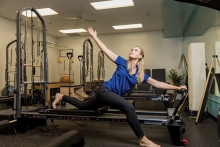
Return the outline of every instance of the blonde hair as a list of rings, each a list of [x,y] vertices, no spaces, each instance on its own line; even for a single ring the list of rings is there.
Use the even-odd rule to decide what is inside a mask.
[[[142,84],[142,83],[144,79],[144,58],[143,60],[144,56],[144,52],[142,48],[138,46],[134,46],[140,49],[140,55],[142,55],[142,57],[143,58],[139,59],[138,64],[138,76],[137,74],[138,80],[138,85]],[[127,61],[127,70],[130,76],[132,73],[130,72],[131,68],[131,62],[129,58]]]

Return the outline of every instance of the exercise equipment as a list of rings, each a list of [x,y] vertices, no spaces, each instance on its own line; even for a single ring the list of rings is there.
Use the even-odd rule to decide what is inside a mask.
[[[18,120],[10,120],[12,121],[5,120],[1,120],[0,123],[0,127],[2,127],[8,125],[17,121]]]
[[[143,92],[139,92],[129,93],[124,96],[123,97],[128,100],[146,100],[161,101],[163,102],[165,109],[170,108],[168,107],[172,107],[173,103],[170,104],[170,97],[166,95],[165,96],[166,91],[165,89],[164,93],[159,96],[158,97],[157,93],[151,92],[146,92],[148,91],[145,92],[141,91]]]
[[[82,66],[81,66],[83,59],[83,55],[79,55],[78,58],[78,59],[80,62],[80,75],[82,75]],[[84,83],[83,82],[83,76],[80,76],[80,84]]]
[[[170,107],[170,97],[166,95],[166,90],[164,90],[162,94],[158,94],[156,89],[153,87],[152,91],[151,88],[149,84],[147,83],[143,83],[139,85],[138,85],[130,91],[124,96],[125,99],[132,100],[146,100],[161,101],[163,102],[165,109]],[[154,72],[152,72],[152,77],[158,80],[160,80],[164,81],[165,79],[165,69],[153,69]],[[150,76],[151,76],[151,74],[150,69],[144,69],[144,73]],[[162,77],[164,78],[161,78]]]
[[[14,87],[15,83],[16,69],[12,69],[13,67],[13,62],[12,64],[13,60],[12,61],[13,57],[12,50],[12,45],[18,41],[16,40],[15,40],[11,41],[11,42],[7,44],[6,49],[6,58],[5,75],[5,86],[1,92],[0,101],[1,102],[8,102],[14,100]],[[24,45],[21,41],[21,45],[22,49],[24,49]],[[10,75],[13,74],[13,80]],[[9,52],[10,51],[10,52],[11,53],[9,57]],[[10,46],[11,48],[11,50],[9,50],[9,49]],[[10,65],[10,69],[9,67]]]
[[[98,56],[98,62],[97,77],[98,81],[97,81],[99,84],[100,80],[104,81],[105,75],[104,59],[104,52],[103,51],[99,51]]]
[[[6,47],[6,61],[5,76],[5,89],[4,96],[10,96],[12,94],[12,90],[10,93],[10,85],[12,81],[10,79],[11,68],[10,69],[9,71],[9,65],[10,63],[10,68],[12,65],[12,50],[11,52],[11,56],[9,60],[9,48],[12,44],[16,42],[16,40],[14,40],[10,42]],[[15,70],[14,71],[15,73]],[[13,92],[14,94],[14,91]]]
[[[73,51],[71,52],[67,52],[67,57],[69,60],[69,79],[71,74],[70,71],[71,73],[71,68],[70,64],[71,64],[73,60],[71,60],[73,57]],[[69,80],[69,96],[71,95],[70,88],[70,84],[71,86],[70,82],[70,78]]]
[[[0,96],[0,103],[9,102],[13,101],[14,100],[14,96],[9,96],[11,97],[5,96]]]
[[[72,120],[77,121],[81,120],[86,121],[96,121],[117,122],[127,122],[126,116],[119,111],[114,109],[108,109],[108,107],[104,107],[100,108],[97,110],[80,110],[73,106],[69,104],[68,104],[64,106],[61,105],[56,107],[58,108],[54,109],[45,109],[40,113],[37,111],[25,111],[25,107],[23,113],[22,111],[22,116],[31,119],[57,119]],[[167,126],[169,133],[173,143],[173,145],[177,146],[186,145],[188,144],[187,140],[183,139],[182,140],[182,135],[185,131],[185,125],[183,120],[178,112],[179,109],[182,104],[187,96],[187,91],[183,91],[182,98],[178,104],[175,108],[168,108],[167,111],[150,111],[136,110],[137,115],[138,119],[141,124],[150,125],[152,125]],[[33,106],[32,109],[34,110]]]
[[[71,75],[72,77],[72,82],[74,79],[73,68],[72,66],[74,65],[70,64],[74,62],[73,51],[74,50],[63,46],[60,46],[64,48],[59,50],[59,55],[58,62],[60,63],[61,69],[60,68],[61,72],[61,77],[60,81],[63,82],[67,82],[71,83]],[[65,72],[66,68],[66,61],[65,59],[67,58],[69,63],[68,64],[68,73]],[[65,55],[61,54],[64,52],[67,54]],[[61,45],[56,44],[57,47]],[[62,61],[64,65],[62,67]]]
[[[198,112],[196,118],[195,124],[197,124],[201,122],[202,122],[203,116],[205,109],[205,107],[207,103],[208,95],[210,91],[214,76],[216,76],[211,72],[212,68],[214,59],[216,59],[219,66],[220,66],[220,61],[219,63],[218,57],[217,55],[213,55],[212,58],[211,63],[210,65],[208,74],[206,80],[205,86],[203,92],[202,98],[200,103]]]
[[[12,134],[16,134],[17,130],[17,125],[16,127],[17,121],[16,122],[17,118],[15,116],[14,110],[10,109],[3,109],[5,110],[1,110],[0,113],[0,120],[1,124],[0,129],[0,134],[5,134],[9,135]]]
[[[14,85],[14,80],[15,79],[11,80],[10,75],[10,73],[14,73],[14,74],[16,73],[16,69],[15,68],[12,72],[11,66],[12,68],[12,48],[11,51],[11,55],[9,58],[9,47],[13,45],[13,44],[17,42],[18,41],[14,40],[10,42],[6,47],[6,61],[5,76],[5,85],[4,96],[12,96],[10,95],[14,94],[14,86],[10,85],[13,83]],[[22,50],[24,48],[24,44],[22,43],[21,42],[22,46]],[[9,70],[9,66],[10,64],[10,68]]]
[[[48,77],[47,72],[48,65],[47,60],[46,38],[46,27],[45,23],[43,19],[37,10],[31,7],[25,7],[27,8],[20,9],[17,14],[16,25],[16,36],[17,40],[16,53],[16,60],[17,58],[16,65],[16,72],[17,70],[16,79],[15,95],[16,97],[16,106],[14,106],[16,111],[16,117],[19,118],[21,117],[21,102],[22,92],[21,90],[22,86],[27,85],[25,84],[30,84],[38,83],[42,84],[43,86],[41,93],[44,100],[43,105],[46,106],[47,106],[47,104],[45,98],[46,98],[47,86]],[[26,72],[22,72],[22,66],[23,64],[21,59],[23,58],[21,54],[21,34],[22,36],[21,30],[22,12],[25,11],[31,11],[31,15],[33,13],[37,14],[36,15],[39,19],[41,23],[42,29],[42,48],[43,46],[42,52],[43,72],[43,79],[39,81],[35,81],[34,79],[34,83],[33,83],[33,79],[32,81],[24,81],[26,80],[25,77]],[[32,63],[32,78],[33,76],[34,71],[33,66],[33,61]],[[32,44],[33,42],[33,37],[32,39]],[[33,53],[32,55],[32,60],[33,58]],[[26,48],[26,43],[25,46]],[[26,53],[25,56],[26,58]]]
[[[136,85],[132,90],[128,92],[123,96],[125,99],[132,100],[146,100],[161,101],[163,102],[165,109],[171,107],[173,103],[171,103],[170,96],[166,94],[166,89],[165,91],[164,89],[162,94],[158,94],[156,89],[153,86],[153,88],[151,91],[150,85],[146,82],[139,85]],[[165,79],[159,77],[164,77],[165,75],[165,69],[153,69],[154,72],[152,73],[154,74],[153,77],[159,80],[160,80],[164,81]],[[144,69],[144,73],[150,76],[151,76],[150,69]]]
[[[16,128],[16,124],[17,120],[15,119],[10,120],[10,121],[5,119],[5,118],[2,119],[1,117],[0,122],[0,134],[8,134],[8,135],[17,133]],[[9,117],[8,119],[10,119]]]
[[[81,63],[81,60],[83,64],[81,68],[82,74],[80,74],[81,83],[79,84],[82,84],[84,88],[84,92],[86,93],[87,88],[86,81],[86,77],[89,76],[90,88],[89,86],[90,94],[88,95],[94,95],[94,84],[93,86],[94,81],[94,77],[93,62],[93,45],[90,39],[86,39],[83,43],[83,54],[82,56],[78,56],[78,58],[80,61]]]
[[[3,92],[4,96],[8,96],[9,97],[14,95],[14,86],[10,85],[9,86],[4,88]]]
[[[72,95],[70,94],[72,94],[70,89],[71,87],[70,88],[71,84],[71,81],[70,76],[74,74],[71,74],[72,70],[71,72],[71,63],[73,63],[73,49],[62,49],[64,50],[59,50],[59,57],[59,61],[61,61],[60,59],[62,59],[62,57],[66,57],[67,57],[67,58],[69,61],[69,67],[68,71],[69,71],[67,75],[66,74],[62,74],[61,80],[59,81],[64,82],[68,82],[69,84],[69,90],[67,95],[70,96]],[[71,50],[71,52],[66,52],[66,56],[62,56],[61,53],[63,51],[68,51]],[[62,100],[62,104],[64,105],[67,103],[63,101]],[[65,63],[64,65],[64,72],[65,70]],[[64,64],[65,62],[65,58],[64,59]],[[73,78],[74,80],[74,77]]]

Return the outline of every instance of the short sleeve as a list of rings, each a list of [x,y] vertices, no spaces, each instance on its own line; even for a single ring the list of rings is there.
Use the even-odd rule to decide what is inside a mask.
[[[120,56],[119,55],[115,61],[116,64],[119,65],[123,65],[127,66],[127,61],[123,58]]]
[[[144,79],[143,83],[144,83],[149,79],[149,75],[145,74],[144,75]]]

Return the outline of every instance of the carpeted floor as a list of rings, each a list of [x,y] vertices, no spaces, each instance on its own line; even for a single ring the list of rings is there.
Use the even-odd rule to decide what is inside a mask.
[[[74,122],[70,120],[54,120],[55,124],[59,126],[55,127],[49,127],[49,131],[42,131],[43,129],[41,127],[37,127],[22,134],[20,133],[13,135],[8,135],[0,134],[0,147],[41,147],[46,144],[59,137],[59,134],[62,134],[71,130],[77,130],[82,133],[85,139],[85,147],[138,147],[138,140],[134,134],[130,127],[127,123],[116,123],[100,122],[96,122],[80,121]],[[216,147],[220,146],[218,137],[217,132],[217,123],[209,118],[204,119],[202,123],[195,125],[195,119],[189,119],[189,114],[186,113],[182,113],[182,117],[185,122],[187,129],[183,137],[189,141],[189,147]],[[163,147],[173,147],[172,142],[167,129],[165,126],[142,125],[144,131],[147,137],[156,143],[161,145]],[[48,126],[51,125],[50,120],[47,120]],[[0,108],[8,108],[2,105],[0,105]]]

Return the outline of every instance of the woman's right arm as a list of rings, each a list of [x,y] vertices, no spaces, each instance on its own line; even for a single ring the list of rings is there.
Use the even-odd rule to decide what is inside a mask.
[[[89,26],[88,31],[90,34],[94,39],[96,43],[99,47],[106,55],[111,61],[115,62],[118,56],[119,55],[117,55],[110,50],[101,42],[97,36],[97,32],[96,31],[92,31],[94,30],[90,27]]]

